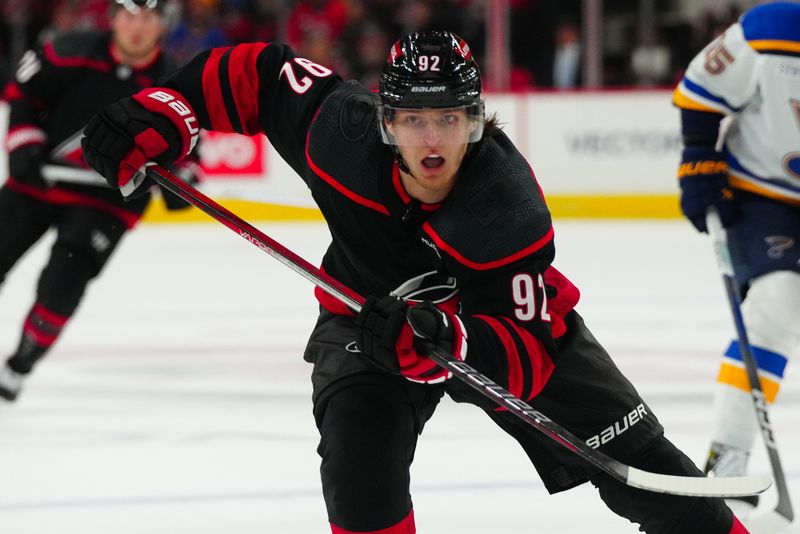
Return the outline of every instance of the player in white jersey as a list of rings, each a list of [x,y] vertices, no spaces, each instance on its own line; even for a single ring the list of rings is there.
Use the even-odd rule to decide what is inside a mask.
[[[767,401],[775,402],[787,361],[800,352],[800,3],[778,2],[755,6],[694,58],[674,94],[674,102],[681,110],[684,147],[679,173],[682,211],[699,231],[706,232],[705,217],[707,208],[716,206],[728,235],[736,278],[745,295],[742,311]],[[724,354],[715,395],[715,420],[706,471],[725,476],[743,473],[758,429],[738,341],[734,340]]]

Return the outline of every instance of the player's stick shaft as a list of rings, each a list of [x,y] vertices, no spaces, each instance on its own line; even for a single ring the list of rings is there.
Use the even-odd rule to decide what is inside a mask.
[[[740,350],[747,374],[754,407],[763,440],[766,447],[778,495],[778,500],[774,512],[789,522],[793,521],[793,510],[786,480],[769,415],[767,402],[758,375],[758,365],[753,353],[742,314],[741,307],[743,301],[739,287],[735,279],[735,273],[728,245],[727,233],[715,208],[710,208],[707,213],[706,222],[713,246],[718,267],[722,277],[739,342]],[[770,530],[756,531],[750,528],[754,534],[774,531]]]

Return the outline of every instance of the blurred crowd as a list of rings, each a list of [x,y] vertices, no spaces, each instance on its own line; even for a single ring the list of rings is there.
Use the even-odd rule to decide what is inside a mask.
[[[201,50],[212,47],[254,41],[284,40],[292,45],[304,57],[334,68],[346,78],[355,78],[373,88],[390,44],[407,31],[446,28],[459,34],[470,43],[486,74],[486,19],[489,0],[168,0],[167,16],[170,28],[165,47],[180,61],[186,61]],[[698,17],[681,17],[671,2],[658,2],[657,25],[654,32],[643,32],[637,25],[637,2],[607,1],[604,5],[604,20],[610,22],[603,32],[602,76],[604,86],[670,85],[679,79],[686,64],[703,45],[737,19],[741,7],[710,10]],[[510,0],[509,33],[510,90],[580,87],[582,67],[581,0]],[[108,0],[0,0],[0,80],[7,79],[23,50],[65,31],[107,28]]]

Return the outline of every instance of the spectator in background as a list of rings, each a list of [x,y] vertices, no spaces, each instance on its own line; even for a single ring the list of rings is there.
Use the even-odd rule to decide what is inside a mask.
[[[634,84],[641,86],[668,85],[672,80],[673,76],[673,72],[671,68],[671,53],[669,48],[661,42],[654,39],[652,43],[641,43],[633,50],[630,60],[630,65],[634,78]]]
[[[577,24],[571,21],[564,21],[556,28],[555,39],[556,47],[553,62],[553,77],[554,87],[558,89],[571,89],[576,87],[579,79],[581,64],[581,41],[580,30]]]
[[[531,77],[530,84],[536,87],[553,87],[553,62],[555,47],[555,35],[554,31],[559,17],[563,16],[563,9],[556,0],[511,0],[511,7],[511,62],[513,66],[529,73]]]
[[[324,31],[311,31],[303,34],[298,47],[299,55],[315,63],[339,70],[340,56],[335,41],[331,39],[328,33]]]
[[[350,62],[350,75],[371,90],[377,90],[382,66],[385,61],[385,52],[391,45],[388,35],[377,24],[368,24],[361,27],[353,48],[354,61]]]
[[[55,4],[49,23],[38,35],[37,42],[41,43],[52,40],[63,34],[75,31],[109,31],[108,13],[109,7],[109,0],[61,0]]]
[[[335,43],[347,24],[347,8],[343,0],[299,0],[288,16],[287,29],[287,41],[300,51],[300,55],[307,54],[306,49],[310,49],[319,54],[324,54],[318,47],[327,42],[331,47]]]
[[[431,29],[432,24],[434,17],[433,9],[430,2],[426,0],[409,0],[401,9],[397,10],[397,18],[405,32],[420,31]]]
[[[392,44],[385,28],[368,10],[365,0],[350,0],[348,7],[348,22],[340,37],[342,63],[342,71],[350,78],[357,80],[370,89],[377,89],[377,83],[385,58],[385,52]]]
[[[227,0],[224,4],[224,10],[222,24],[223,31],[227,40],[232,44],[251,42],[266,42],[274,40],[277,34],[276,24],[281,6],[277,0]]]
[[[36,44],[39,32],[48,24],[53,7],[51,1],[45,0],[0,0],[0,48],[4,53],[2,60],[7,72],[13,72],[19,59],[24,52]]]
[[[179,64],[184,63],[194,56],[200,51],[215,47],[225,46],[229,43],[220,27],[219,21],[221,12],[218,0],[187,0],[184,5],[184,9],[181,20],[170,33],[166,42],[166,47]]]

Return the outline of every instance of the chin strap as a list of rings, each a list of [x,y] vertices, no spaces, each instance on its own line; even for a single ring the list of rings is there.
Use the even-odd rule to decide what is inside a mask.
[[[399,169],[404,172],[413,176],[409,168],[403,158],[397,146],[392,145],[392,149]]]

